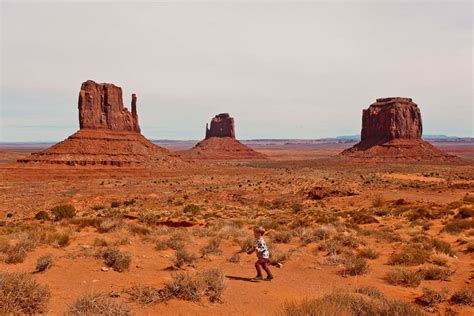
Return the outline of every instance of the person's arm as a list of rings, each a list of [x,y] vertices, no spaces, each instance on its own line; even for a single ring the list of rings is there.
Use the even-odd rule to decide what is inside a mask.
[[[255,252],[255,250],[256,250],[254,246],[251,247],[251,248],[247,250],[247,254],[253,254],[251,253]]]
[[[247,254],[253,254],[251,253],[255,252],[256,248],[255,245],[256,247],[256,243],[255,241],[251,248],[247,249]]]

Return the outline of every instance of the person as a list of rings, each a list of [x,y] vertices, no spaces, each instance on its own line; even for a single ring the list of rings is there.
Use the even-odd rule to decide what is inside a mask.
[[[265,234],[265,229],[262,227],[255,227],[254,232],[255,240],[253,246],[246,252],[249,254],[256,252],[257,257],[257,261],[255,263],[255,267],[257,271],[257,276],[251,280],[258,281],[263,280],[262,269],[267,273],[266,281],[269,281],[273,279],[273,276],[268,266],[269,262],[269,254],[270,256],[269,250],[262,236]]]

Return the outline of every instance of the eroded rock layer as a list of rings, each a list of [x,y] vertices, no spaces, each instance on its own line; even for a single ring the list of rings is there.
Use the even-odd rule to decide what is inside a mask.
[[[78,106],[79,112],[79,120],[80,128],[95,129],[107,129],[115,131],[132,131],[140,133],[136,104],[137,99],[135,94],[132,95],[131,109],[131,113],[123,106],[122,92],[121,88],[109,83],[96,83],[90,79],[82,84],[79,96]]]
[[[28,158],[17,161],[26,164],[46,164],[80,166],[156,166],[173,168],[183,163],[180,159],[174,156],[167,150],[152,143],[140,134],[137,111],[137,99],[135,94],[132,95],[131,112],[123,106],[122,97],[122,89],[112,84],[103,83],[99,84],[89,80],[82,84],[78,100],[80,130],[61,142],[47,149],[31,154]]]
[[[267,159],[265,155],[254,150],[238,141],[235,137],[235,130],[234,119],[227,113],[223,113],[215,116],[211,121],[210,128],[206,124],[206,135],[205,139],[197,144],[192,149],[180,152],[180,154],[183,158],[194,159],[235,160]]]
[[[342,152],[342,155],[363,158],[390,159],[412,159],[419,160],[442,159],[451,159],[454,157],[441,151],[421,138],[422,134],[422,122],[420,108],[409,98],[392,97],[388,98],[380,98],[367,109],[363,110],[362,121],[361,141],[354,146]]]
[[[206,133],[205,140],[213,137],[226,137],[235,138],[235,130],[234,119],[227,113],[222,113],[215,116],[211,121],[210,128],[206,123]]]

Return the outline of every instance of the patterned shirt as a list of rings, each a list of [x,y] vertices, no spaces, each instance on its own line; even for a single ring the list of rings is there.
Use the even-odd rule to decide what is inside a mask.
[[[269,259],[269,250],[263,238],[261,237],[257,239],[256,239],[254,243],[254,247],[256,251],[257,257],[260,258]]]

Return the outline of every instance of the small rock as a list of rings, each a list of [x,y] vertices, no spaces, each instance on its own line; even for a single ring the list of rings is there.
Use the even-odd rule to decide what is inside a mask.
[[[106,272],[109,271],[109,268],[105,267],[102,267],[101,270],[102,272]]]

